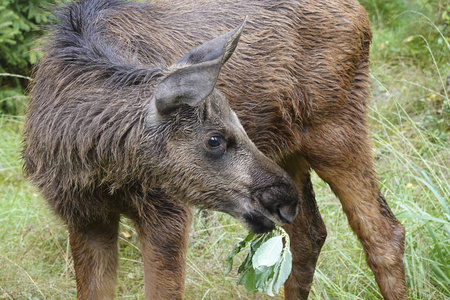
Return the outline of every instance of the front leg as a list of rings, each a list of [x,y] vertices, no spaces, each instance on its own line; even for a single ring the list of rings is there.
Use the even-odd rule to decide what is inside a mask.
[[[299,212],[293,223],[285,226],[284,227],[291,239],[292,263],[292,271],[284,286],[285,288],[285,300],[307,300],[313,280],[316,264],[322,247],[325,241],[327,233],[326,227],[320,215],[316,202],[310,175],[310,167],[307,161],[299,154],[294,154],[284,160],[282,166],[297,184],[300,195]]]
[[[109,216],[99,220],[82,222],[78,225],[68,225],[70,245],[72,252],[77,285],[77,299],[82,300],[98,299],[101,300],[113,299],[116,282],[116,272],[118,261],[118,231],[120,218],[119,214],[110,214]]]
[[[140,217],[134,221],[140,240],[143,259],[144,263],[146,299],[181,299],[184,291],[186,253],[187,249],[189,231],[192,219],[192,210],[187,207],[171,203],[165,199],[152,199],[158,205],[152,205],[152,212]]]

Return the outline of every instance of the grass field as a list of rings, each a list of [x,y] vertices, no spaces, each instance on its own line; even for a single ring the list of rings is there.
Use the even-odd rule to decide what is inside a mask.
[[[362,1],[372,15],[374,30],[371,71],[372,85],[372,97],[369,101],[371,130],[380,185],[393,211],[406,228],[406,244],[405,259],[409,299],[450,299],[450,99],[450,47],[443,27],[437,26],[426,14],[428,8],[398,6],[391,24],[384,19],[386,8],[375,5],[375,1]],[[35,188],[31,187],[23,177],[20,155],[22,116],[0,115],[0,299],[75,299],[76,291],[71,256],[65,227],[48,209]],[[327,186],[314,175],[313,180],[319,207],[328,229],[328,238],[320,255],[310,299],[381,299],[376,283],[366,264],[362,249],[349,227],[339,202]],[[242,286],[237,286],[237,271],[223,276],[226,257],[234,244],[248,232],[229,216],[218,213],[210,213],[207,218],[197,217],[192,228],[187,264],[186,299],[275,299],[264,295],[249,295]],[[143,267],[136,235],[130,223],[123,219],[120,237],[120,265],[117,299],[143,299]],[[414,5],[428,1],[411,1]],[[433,12],[441,13],[439,6]]]

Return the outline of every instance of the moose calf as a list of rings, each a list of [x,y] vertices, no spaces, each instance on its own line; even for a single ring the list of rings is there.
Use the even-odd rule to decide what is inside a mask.
[[[118,229],[120,216],[125,215],[134,221],[140,240],[144,262],[146,299],[180,299],[183,293],[186,246],[193,206],[225,212],[239,219],[252,231],[259,233],[270,231],[276,225],[284,225],[291,238],[293,270],[285,286],[285,299],[307,299],[317,259],[326,236],[326,230],[316,205],[309,173],[313,168],[340,199],[350,224],[364,247],[368,261],[385,299],[405,299],[406,293],[403,261],[404,229],[394,216],[380,193],[375,176],[367,127],[365,99],[368,95],[368,65],[371,34],[366,14],[356,0],[194,0],[157,1],[149,3],[132,3],[119,0],[80,0],[65,5],[55,11],[56,21],[48,37],[45,54],[35,74],[25,127],[24,157],[27,174],[54,210],[68,226],[79,299],[113,299],[118,255]],[[247,14],[248,20],[244,28],[242,21]]]

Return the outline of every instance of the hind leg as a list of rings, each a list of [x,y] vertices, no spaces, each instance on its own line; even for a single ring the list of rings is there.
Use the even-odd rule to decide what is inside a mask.
[[[330,186],[333,191],[339,198],[342,204],[350,225],[353,230],[362,244],[365,252],[368,264],[375,276],[377,282],[385,299],[406,299],[405,273],[403,264],[404,238],[405,232],[403,227],[395,217],[387,205],[383,196],[379,190],[374,179],[362,178],[366,176],[354,167],[350,168],[352,169],[327,171],[317,170],[318,175],[325,180]]]
[[[282,166],[298,185],[299,191],[301,196],[298,215],[293,223],[284,227],[291,239],[291,250],[293,257],[292,271],[285,285],[285,299],[307,299],[310,289],[318,257],[326,238],[326,228],[318,210],[310,177],[310,167],[304,158],[298,155],[293,155],[286,159]]]
[[[188,241],[190,227],[192,219],[192,209],[172,203],[168,202],[166,195],[157,195],[158,199],[152,199],[153,202],[151,211],[147,211],[148,214],[135,219],[135,225],[140,239],[142,256],[143,256],[145,277],[145,287],[146,299],[158,300],[159,299],[181,299],[184,291],[185,271],[185,263]]]
[[[352,126],[333,124],[328,127],[314,133],[314,143],[308,150],[309,155],[308,159],[314,169],[321,178],[328,183],[341,202],[351,227],[356,234],[364,249],[369,267],[373,270],[376,280],[385,299],[406,299],[405,273],[403,264],[404,240],[405,233],[404,228],[392,213],[379,189],[373,168],[370,143],[363,125],[359,129],[357,123]]]
[[[69,239],[73,257],[77,286],[77,299],[113,299],[116,282],[116,274],[118,258],[118,229],[120,216],[115,214],[110,216],[107,220],[100,220],[93,222],[89,222],[80,226],[69,226]]]

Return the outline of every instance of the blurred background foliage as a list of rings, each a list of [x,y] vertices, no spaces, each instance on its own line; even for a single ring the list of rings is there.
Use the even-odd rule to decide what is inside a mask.
[[[426,50],[422,45],[427,43],[430,48],[434,49],[435,57],[448,58],[446,44],[450,43],[450,2],[437,0],[390,0],[386,1],[368,0],[359,1],[364,5],[371,19],[374,30],[384,29],[385,41],[379,45],[382,52],[383,58],[391,60],[400,60],[404,63],[406,58],[408,63],[415,64],[425,67],[427,63],[420,58],[427,56]]]
[[[450,111],[449,95],[450,94],[450,0],[359,0],[366,9],[372,22],[372,28],[374,35],[371,51],[371,74],[376,79],[390,81],[396,80],[402,83],[402,87],[418,87],[419,91],[412,89],[417,93],[411,93],[408,100],[402,104],[406,112],[411,115],[432,135],[436,138],[448,140],[450,125],[448,118]],[[374,83],[372,87],[372,96],[385,87]]]
[[[22,112],[25,106],[26,99],[23,95],[26,88],[29,82],[29,77],[33,66],[41,56],[41,52],[37,51],[38,41],[38,37],[42,35],[44,25],[48,23],[48,15],[41,7],[47,7],[54,1],[48,0],[0,0],[0,72],[2,75],[0,77],[0,112],[11,114],[18,114]]]

